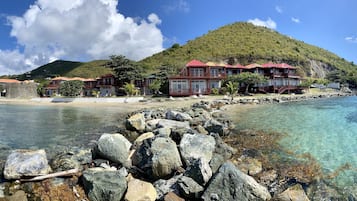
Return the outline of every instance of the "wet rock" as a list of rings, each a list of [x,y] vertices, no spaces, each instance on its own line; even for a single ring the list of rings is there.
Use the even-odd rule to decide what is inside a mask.
[[[176,194],[179,194],[179,190],[178,187],[177,182],[180,177],[182,177],[182,175],[177,175],[167,180],[163,180],[163,179],[158,180],[153,184],[156,190],[157,194],[157,200],[162,200],[164,196],[165,195],[170,192],[172,192]]]
[[[261,173],[258,176],[259,180],[259,184],[260,183],[266,186],[271,188],[271,187],[273,183],[278,177],[277,171],[272,169],[272,170],[265,171]]]
[[[212,178],[207,188],[202,196],[202,199],[207,200],[221,200],[232,201],[237,199],[242,201],[261,200],[270,200],[271,196],[267,189],[259,184],[251,177],[243,173],[238,169],[231,163],[227,162],[222,165],[218,171]]]
[[[73,149],[67,151],[63,153],[60,153],[54,157],[54,158],[51,162],[51,166],[54,170],[55,171],[62,171],[77,168],[77,169],[81,169],[85,164],[90,164],[92,161],[92,153],[90,149],[86,149],[72,148]]]
[[[119,171],[100,170],[96,168],[91,168],[83,172],[83,185],[88,197],[92,201],[104,201],[102,200],[111,201],[120,201],[122,198],[127,188],[127,182],[125,178],[121,175]]]
[[[163,200],[166,201],[185,201],[185,200],[174,193],[172,192],[170,192],[166,194]]]
[[[282,193],[276,196],[275,200],[280,201],[309,201],[309,199],[305,193],[305,192],[301,185],[299,184],[297,184],[289,188]]]
[[[123,135],[119,134],[104,134],[99,138],[95,152],[95,153],[99,156],[109,160],[113,162],[121,164],[127,167],[131,166],[128,160],[129,152],[131,145],[131,144]]]
[[[143,201],[141,200],[150,201],[155,201],[157,196],[156,190],[151,183],[146,182],[138,179],[130,179],[128,183],[128,187],[124,200],[127,201]]]
[[[213,137],[208,135],[198,134],[185,134],[182,139],[179,146],[180,148],[181,155],[187,166],[191,164],[194,160],[201,159],[206,161],[210,161],[212,157],[213,152],[215,148],[215,141]]]
[[[212,171],[210,167],[208,162],[203,159],[200,159],[193,161],[191,165],[187,167],[185,173],[184,171],[184,176],[190,177],[191,178],[197,182],[198,184],[203,186],[209,181],[212,176]]]
[[[307,190],[307,194],[309,198],[314,201],[327,201],[344,200],[348,200],[342,196],[336,189],[331,186],[327,185],[324,181],[320,181],[315,184],[311,185]]]
[[[204,190],[205,189],[191,178],[190,177],[182,176],[184,177],[180,177],[178,181],[178,186],[179,190],[184,197],[190,200],[200,198],[201,195]]]
[[[129,130],[139,131],[140,132],[145,130],[145,118],[143,113],[138,113],[129,117],[126,122],[126,128]]]
[[[50,167],[47,160],[46,153],[44,150],[38,150],[34,151],[30,150],[15,150],[8,156],[5,164],[4,171],[4,177],[7,179],[18,179],[24,176],[37,176],[47,174],[51,171]]]

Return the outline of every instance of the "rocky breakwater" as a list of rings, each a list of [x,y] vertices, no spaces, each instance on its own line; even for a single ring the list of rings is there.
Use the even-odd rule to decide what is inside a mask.
[[[107,201],[124,200],[128,201],[145,200],[163,200],[167,201],[186,200],[278,200],[309,200],[305,193],[307,181],[292,176],[284,182],[280,182],[279,171],[266,167],[248,150],[237,156],[237,150],[226,144],[222,138],[230,135],[234,126],[218,108],[221,103],[201,101],[189,108],[173,109],[148,109],[129,114],[125,121],[125,128],[121,129],[120,133],[108,133],[101,135],[94,147],[84,149],[70,148],[65,152],[59,153],[48,161],[44,151],[15,150],[7,159],[3,169],[3,177],[0,184],[0,201],[7,200],[78,200]]]

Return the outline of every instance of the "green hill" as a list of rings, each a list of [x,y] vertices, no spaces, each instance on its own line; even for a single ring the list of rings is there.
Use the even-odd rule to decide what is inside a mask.
[[[253,24],[240,22],[224,26],[216,30],[210,31],[206,34],[193,40],[189,41],[183,47],[176,44],[164,51],[144,59],[140,63],[148,69],[153,71],[159,66],[174,66],[181,69],[187,62],[193,59],[198,59],[205,62],[209,61],[222,62],[233,61],[244,65],[252,63],[279,62],[284,62],[294,66],[300,67],[302,76],[325,77],[326,73],[335,70],[340,70],[347,74],[357,75],[357,67],[352,62],[348,62],[344,59],[326,50],[294,39],[267,28],[254,26]]]
[[[51,63],[46,64],[29,72],[18,76],[20,80],[21,79],[42,79],[48,77],[63,76],[72,77],[95,78],[105,74],[112,73],[111,69],[105,67],[107,60],[97,60],[89,62],[78,62],[58,60]]]

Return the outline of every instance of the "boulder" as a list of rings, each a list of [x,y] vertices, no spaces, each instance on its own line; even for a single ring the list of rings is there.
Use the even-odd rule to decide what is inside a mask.
[[[180,155],[177,148],[176,143],[169,138],[161,137],[152,138],[143,141],[143,143],[138,148],[135,152],[132,158],[133,165],[144,171],[147,177],[153,177],[150,179],[164,178],[172,174],[175,170],[179,169],[182,165],[181,158],[180,160]]]
[[[203,186],[209,181],[212,176],[212,171],[210,167],[208,162],[203,159],[200,159],[193,161],[190,166],[187,167],[185,173],[184,171],[184,176],[190,177],[191,178],[197,182],[198,184]]]
[[[205,135],[209,134],[207,130],[201,125],[197,125],[196,128],[197,132],[201,134],[205,134]]]
[[[139,131],[140,132],[145,130],[145,118],[143,113],[138,113],[129,117],[126,122],[126,128],[129,130]]]
[[[201,159],[206,161],[210,161],[212,157],[213,152],[215,148],[215,140],[212,136],[200,134],[185,134],[182,139],[179,146],[180,148],[181,155],[187,166],[189,166],[194,160]]]
[[[150,201],[155,201],[157,196],[156,190],[152,184],[138,179],[130,179],[130,180],[128,183],[128,187],[124,200],[127,201],[143,201],[141,200]]]
[[[189,114],[182,112],[180,112],[172,110],[168,110],[166,113],[166,119],[181,121],[188,121],[192,120],[192,118]]]
[[[144,140],[155,137],[154,133],[152,132],[149,132],[142,134],[137,138],[136,139],[134,142],[135,145],[137,146],[141,144]]]
[[[163,127],[165,128],[159,128],[155,130],[154,131],[155,134],[161,137],[170,137],[171,133],[171,128]]]
[[[204,188],[195,182],[192,178],[183,176],[184,177],[180,177],[178,181],[178,186],[179,190],[183,196],[189,200],[196,199],[200,198],[201,195],[204,190]]]
[[[309,201],[309,199],[305,193],[305,192],[301,185],[299,184],[297,184],[291,187],[290,187],[282,193],[276,196],[275,200],[280,201]]]
[[[213,133],[209,134],[213,137],[214,137],[216,144],[210,164],[212,171],[212,172],[216,172],[220,166],[233,156],[236,152],[236,150],[225,143],[219,135],[220,134]]]
[[[178,187],[177,182],[180,177],[182,177],[182,175],[177,175],[167,180],[161,179],[158,180],[153,183],[154,186],[156,190],[157,194],[157,200],[162,200],[162,199],[167,193],[172,192],[176,194],[179,194],[179,190]]]
[[[263,186],[259,184],[251,177],[243,173],[238,169],[230,162],[226,162],[219,168],[218,172],[214,175],[205,191],[202,196],[202,200],[218,200],[233,201],[238,199],[241,201],[262,200],[270,200],[271,196],[267,189]]]
[[[190,129],[190,127],[189,122],[184,122],[172,120],[162,119],[160,119],[157,124],[157,127],[160,128],[183,128]]]
[[[159,137],[153,141],[151,148],[152,156],[152,169],[154,177],[159,178],[163,178],[169,175],[182,166],[182,161],[181,163],[180,155],[177,148],[176,143],[169,138],[165,138]]]
[[[83,174],[83,186],[86,193],[88,197],[91,201],[104,201],[102,200],[111,201],[120,201],[124,194],[127,189],[127,182],[125,177],[118,171],[101,170],[97,168],[91,168],[84,171]]]
[[[128,159],[130,147],[131,147],[131,144],[123,135],[119,134],[104,134],[99,138],[95,152],[95,153],[104,158],[116,163],[119,163],[129,168],[130,164],[130,163]]]
[[[253,176],[258,174],[263,171],[262,164],[259,160],[258,160],[254,158],[242,156],[238,159],[237,164],[236,164],[239,169],[246,174]]]
[[[73,148],[69,150],[68,151],[57,154],[51,162],[51,166],[54,170],[55,171],[62,171],[76,168],[79,169],[83,168],[83,165],[92,163],[92,153],[90,149],[85,149]]]
[[[204,128],[210,133],[217,133],[222,136],[224,136],[227,132],[228,128],[226,127],[225,126],[225,125],[218,121],[214,119],[209,119],[211,120],[206,121],[204,125]]]
[[[172,192],[170,192],[165,195],[163,200],[166,201],[185,201],[185,200],[174,193]]]
[[[28,201],[26,193],[22,190],[18,190],[20,191],[16,191],[13,195],[9,196],[6,197],[6,201]],[[1,201],[1,197],[0,199]]]
[[[43,175],[47,174],[52,170],[48,164],[47,158],[45,150],[39,150],[14,150],[7,158],[4,169],[4,177],[7,179],[18,179],[25,176],[27,177]]]

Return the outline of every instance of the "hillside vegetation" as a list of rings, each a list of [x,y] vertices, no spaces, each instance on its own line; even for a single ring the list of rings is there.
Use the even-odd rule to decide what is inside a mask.
[[[198,59],[205,62],[210,61],[222,62],[233,61],[244,65],[252,63],[277,62],[284,62],[294,66],[300,67],[302,74],[307,76],[324,77],[328,71],[338,70],[355,75],[357,75],[357,68],[352,62],[348,62],[334,54],[321,48],[298,41],[287,36],[282,35],[277,32],[267,28],[254,26],[253,24],[240,22],[224,26],[214,31],[210,31],[206,34],[193,40],[189,41],[185,45],[181,46],[177,44],[166,50],[140,61],[140,63],[148,68],[153,70],[158,66],[175,66],[181,69],[189,60]]]
[[[112,73],[112,69],[105,67],[107,60],[97,60],[89,62],[78,62],[58,60],[51,63],[42,66],[27,73],[17,76],[21,79],[42,79],[48,77],[54,77],[59,76],[72,77],[95,78],[105,74]]]

